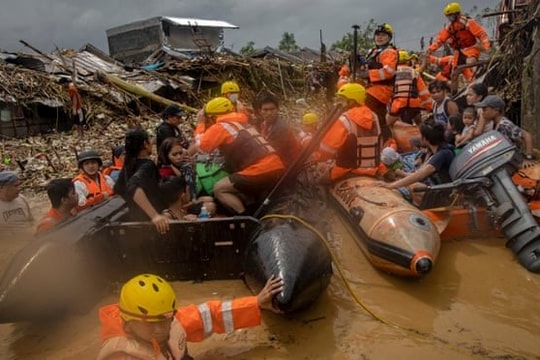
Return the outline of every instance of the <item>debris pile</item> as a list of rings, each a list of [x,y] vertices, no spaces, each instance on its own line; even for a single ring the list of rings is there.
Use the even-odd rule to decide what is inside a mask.
[[[265,91],[273,92],[288,100],[282,108],[287,117],[299,118],[306,106],[298,108],[293,101],[304,96],[304,67],[300,64],[294,64],[278,60],[248,59],[229,56],[208,57],[170,61],[157,70],[131,69],[106,74],[110,77],[132,84],[128,89],[99,76],[102,70],[88,71],[88,66],[79,66],[80,51],[66,50],[58,55],[64,64],[73,62],[76,72],[77,86],[83,98],[89,124],[82,140],[70,132],[62,132],[52,129],[42,134],[31,134],[23,139],[8,138],[1,133],[0,168],[6,168],[20,172],[25,190],[40,191],[51,178],[72,177],[77,173],[76,153],[88,149],[99,150],[105,162],[111,159],[111,149],[122,142],[127,129],[140,125],[153,133],[160,120],[160,113],[170,100],[183,104],[192,111],[183,129],[190,137],[195,121],[194,110],[199,109],[212,97],[219,96],[220,84],[227,80],[236,80],[240,85],[242,99],[250,105],[258,92]],[[31,103],[39,99],[45,103],[50,102],[60,112],[69,113],[69,100],[67,91],[57,82],[60,77],[71,77],[65,65],[57,66],[55,71],[43,71],[44,67],[38,69],[0,62],[0,101],[20,105],[31,114]],[[60,64],[51,55],[39,60],[54,59],[47,66]],[[146,93],[151,93],[156,97],[148,97]]]

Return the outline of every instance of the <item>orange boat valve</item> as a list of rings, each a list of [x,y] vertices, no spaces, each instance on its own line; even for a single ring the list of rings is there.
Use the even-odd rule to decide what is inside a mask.
[[[423,275],[428,273],[431,271],[433,263],[433,255],[428,251],[422,250],[417,252],[416,252],[410,263],[410,269],[417,275]]]

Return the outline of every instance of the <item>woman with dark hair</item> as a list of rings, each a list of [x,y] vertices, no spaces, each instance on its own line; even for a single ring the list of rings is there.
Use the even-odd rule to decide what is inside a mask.
[[[159,171],[162,181],[171,177],[179,177],[183,179],[185,189],[189,198],[184,204],[188,207],[185,210],[192,214],[199,214],[203,205],[205,206],[211,216],[215,215],[216,205],[211,196],[204,196],[197,198],[195,180],[195,175],[187,151],[183,148],[181,140],[176,138],[167,138],[162,143],[159,150],[159,162],[160,166]],[[165,193],[168,199],[170,194],[164,190],[162,185],[162,193]]]
[[[150,219],[158,231],[162,234],[167,232],[169,228],[169,218],[160,213],[166,207],[163,200],[160,196],[159,183],[160,176],[158,168],[154,162],[150,159],[153,145],[147,132],[142,129],[132,129],[127,132],[125,140],[125,158],[123,167],[114,188],[115,193],[121,195],[126,201],[130,210],[129,216],[131,221],[144,221]]]
[[[488,94],[488,90],[487,86],[482,83],[475,83],[468,86],[467,91],[466,98],[468,106],[474,106],[478,103],[482,101]],[[480,108],[476,108],[477,116],[476,115],[477,120],[475,128],[473,134],[474,137],[478,136],[488,131],[493,130],[494,126],[493,121],[486,121],[483,115],[483,110]]]

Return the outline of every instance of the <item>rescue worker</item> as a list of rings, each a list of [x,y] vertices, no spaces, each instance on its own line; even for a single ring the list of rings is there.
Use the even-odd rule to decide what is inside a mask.
[[[124,284],[120,292],[118,304],[107,305],[100,308],[99,313],[101,324],[101,336],[103,343],[97,358],[99,360],[183,360],[192,359],[188,352],[187,342],[201,342],[213,333],[230,333],[237,329],[261,325],[261,309],[280,312],[272,306],[272,298],[283,290],[283,281],[272,276],[257,296],[243,297],[228,301],[214,300],[202,304],[177,307],[177,300],[174,290],[170,284],[158,275],[143,274],[134,277]]]
[[[399,64],[397,68],[394,85],[394,89],[389,111],[386,117],[387,124],[391,129],[396,121],[400,120],[408,124],[413,125],[421,121],[420,115],[421,109],[431,111],[432,105],[432,100],[428,89],[422,78],[414,68],[410,65],[410,56],[408,52],[404,50],[399,50]]]
[[[377,115],[365,105],[366,91],[362,85],[354,83],[343,85],[337,92],[337,101],[345,106],[347,110],[340,116],[325,135],[318,151],[314,156],[316,160],[326,160],[335,157],[335,165],[330,169],[328,174],[323,174],[323,180],[336,180],[350,174],[375,176],[379,170],[381,143],[381,133]]]
[[[341,88],[344,85],[350,82],[351,71],[348,65],[344,64],[341,68],[338,73],[339,77],[337,84],[337,89]]]
[[[225,81],[221,86],[221,96],[226,98],[230,100],[234,107],[234,111],[240,113],[244,113],[249,117],[250,115],[248,109],[244,103],[240,101],[239,97],[240,89],[239,85],[233,81]],[[206,127],[206,120],[205,116],[204,109],[201,109],[197,115],[197,124],[194,133],[195,136],[199,136],[205,131]]]
[[[284,172],[284,165],[274,149],[255,128],[248,124],[247,115],[234,112],[234,108],[231,102],[222,96],[208,102],[205,107],[206,120],[211,124],[202,135],[188,150],[189,155],[192,156],[199,151],[206,153],[212,152],[215,148],[219,149],[225,160],[225,168],[230,175],[218,181],[214,186],[214,196],[223,205],[237,214],[246,214],[246,205],[253,202],[266,193],[277,184]]]
[[[113,195],[114,182],[110,176],[105,175],[99,170],[102,165],[102,160],[97,151],[94,150],[82,151],[78,156],[78,166],[81,172],[71,180],[74,182],[75,190],[78,196],[78,203],[77,210],[81,210],[97,204],[105,200]]]
[[[84,137],[83,136],[83,128],[87,125],[84,106],[82,98],[75,84],[75,78],[72,82],[67,78],[60,78],[59,83],[66,89],[67,89],[70,100],[70,112],[73,125],[76,129],[80,138]]]
[[[368,70],[361,71],[359,74],[360,79],[370,80],[369,81],[365,103],[376,114],[381,123],[382,140],[385,141],[391,138],[391,133],[385,121],[387,111],[387,107],[392,97],[394,81],[397,68],[399,55],[397,50],[391,43],[393,35],[393,29],[390,24],[384,23],[377,26],[374,33],[374,37],[375,47],[368,54],[366,59]]]
[[[419,61],[419,55],[415,53],[411,53],[413,54],[410,54],[410,64],[417,72],[421,73],[421,65]]]
[[[316,113],[312,112],[308,112],[302,117],[302,122],[301,129],[299,134],[300,144],[303,148],[307,147],[313,137],[317,131],[319,122],[319,117]]]
[[[247,116],[247,107],[241,102],[239,98],[240,88],[236,82],[232,81],[227,81],[222,84],[221,89],[221,96],[222,96],[230,100],[234,107],[235,112],[246,113]]]
[[[124,163],[125,153],[125,145],[119,145],[114,148],[112,152],[112,159],[113,161],[111,165],[103,169],[103,174],[109,176],[116,182]]]
[[[429,63],[437,65],[441,69],[435,76],[435,80],[439,80],[447,83],[450,88],[450,84],[453,68],[454,55],[449,55],[441,57],[437,57],[432,55],[428,55],[427,60]]]
[[[435,40],[428,48],[428,55],[434,52],[447,42],[454,50],[453,69],[455,69],[460,65],[476,63],[480,55],[479,44],[486,53],[490,48],[490,42],[488,34],[482,26],[475,20],[467,16],[461,14],[462,10],[461,5],[455,1],[447,4],[443,11],[448,20],[448,24],[441,29]],[[474,77],[474,72],[473,68],[465,68],[462,73],[468,82],[472,81]]]
[[[47,194],[52,206],[50,210],[41,218],[36,228],[36,235],[50,229],[76,215],[76,207],[78,203],[78,199],[73,182],[69,179],[52,179],[47,185]]]
[[[279,100],[274,94],[264,93],[259,95],[255,101],[256,110],[262,119],[261,128],[260,133],[276,151],[285,165],[288,166],[294,161],[301,151],[301,146],[293,130],[289,125],[286,120],[279,115]]]
[[[182,119],[186,114],[177,104],[173,104],[166,107],[164,111],[162,116],[163,120],[156,129],[156,142],[157,152],[159,152],[159,149],[163,141],[167,138],[172,137],[180,139],[182,141],[183,147],[187,149],[189,146],[189,142],[179,127],[182,121]]]

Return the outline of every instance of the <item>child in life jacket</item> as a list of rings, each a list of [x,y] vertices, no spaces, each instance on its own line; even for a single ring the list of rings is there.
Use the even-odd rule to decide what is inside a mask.
[[[97,358],[99,360],[164,360],[171,359],[180,360],[193,359],[188,353],[187,342],[200,342],[213,333],[229,333],[237,329],[261,325],[261,309],[279,312],[272,304],[273,297],[283,290],[283,281],[272,276],[257,296],[243,297],[228,301],[214,300],[202,304],[177,307],[175,292],[171,285],[161,277],[150,274],[137,275],[124,284],[121,290],[118,304],[104,306],[99,311],[103,344]]]
[[[78,203],[77,210],[81,210],[97,204],[105,200],[113,195],[114,182],[110,176],[105,175],[99,170],[102,165],[102,160],[97,151],[94,150],[82,151],[78,156],[78,165],[80,172],[73,180],[76,192],[78,196]]]

